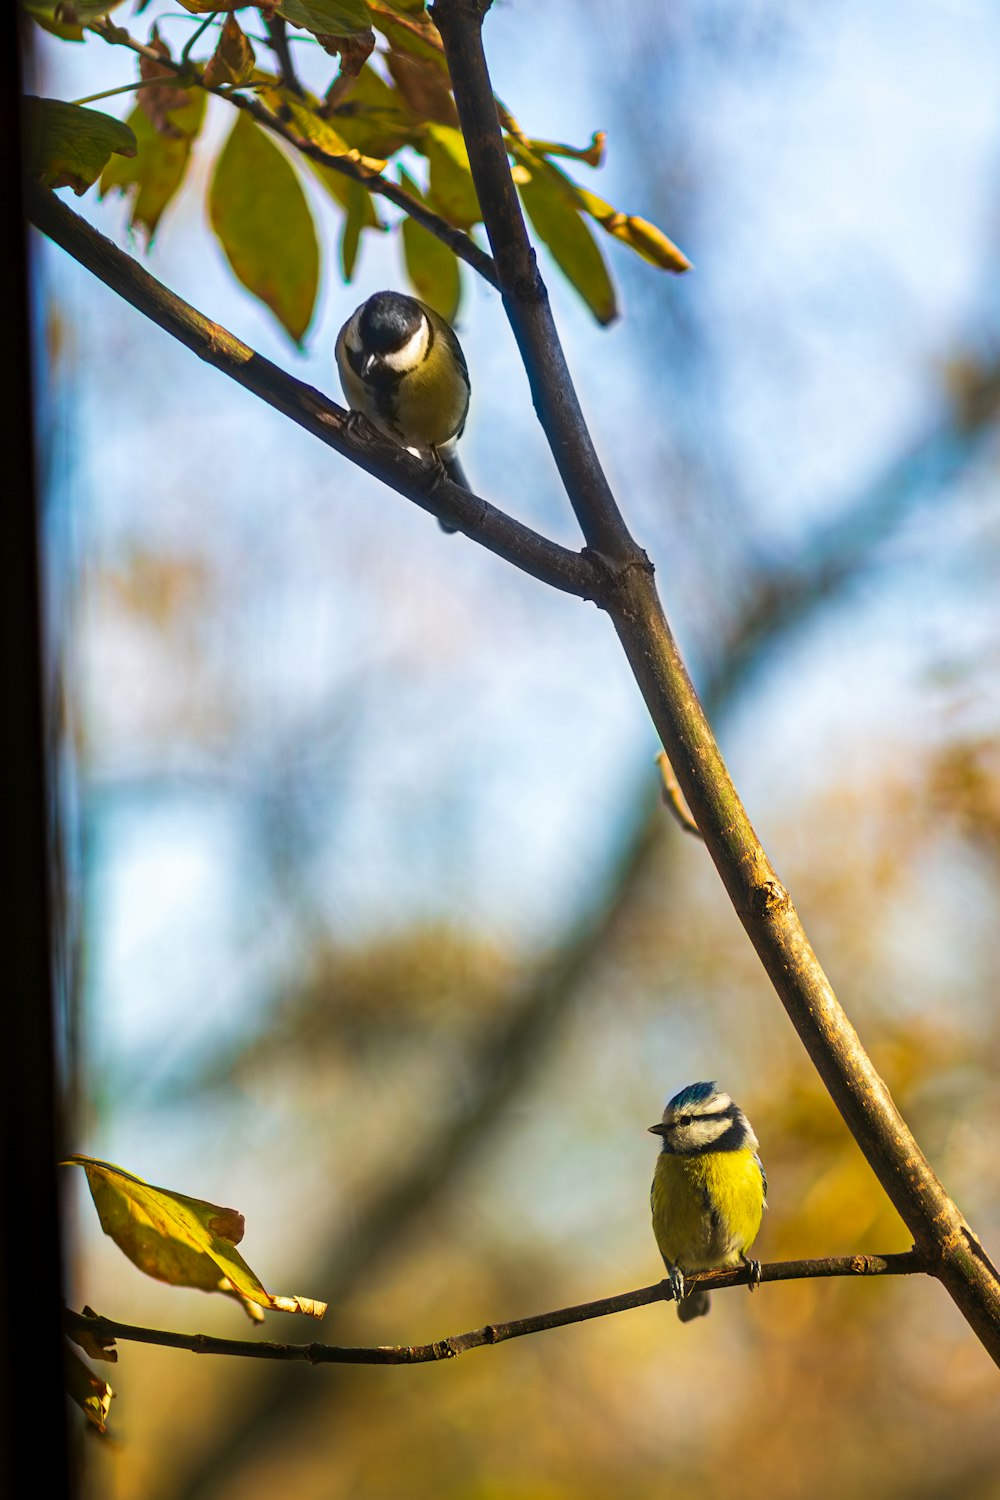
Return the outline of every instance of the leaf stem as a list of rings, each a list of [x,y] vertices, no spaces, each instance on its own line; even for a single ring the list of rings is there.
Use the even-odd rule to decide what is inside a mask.
[[[187,64],[192,50],[200,38],[216,19],[218,12],[212,12],[195,30],[184,45],[180,55],[179,62],[182,67]]]

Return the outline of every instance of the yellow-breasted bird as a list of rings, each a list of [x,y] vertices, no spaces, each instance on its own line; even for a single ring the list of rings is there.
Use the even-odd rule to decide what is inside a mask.
[[[458,339],[448,322],[426,304],[406,294],[386,289],[372,295],[353,312],[338,334],[335,352],[341,383],[351,410],[361,413],[386,436],[413,453],[438,460],[454,483],[470,488],[455,451],[464,429],[471,392],[467,365]]]
[[[654,1234],[670,1280],[681,1322],[709,1313],[709,1292],[696,1286],[685,1295],[684,1272],[747,1264],[751,1292],[760,1282],[760,1263],[746,1256],[758,1233],[766,1204],[767,1180],[758,1151],[759,1143],[745,1114],[714,1082],[699,1082],[685,1087],[666,1104],[661,1122],[648,1128],[663,1139],[650,1193]]]

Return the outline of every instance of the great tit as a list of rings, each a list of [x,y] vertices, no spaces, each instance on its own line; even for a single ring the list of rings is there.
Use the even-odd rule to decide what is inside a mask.
[[[709,1292],[696,1286],[685,1295],[684,1272],[747,1264],[751,1291],[760,1283],[760,1263],[746,1257],[757,1235],[766,1203],[767,1183],[756,1136],[745,1114],[714,1082],[698,1082],[683,1089],[667,1103],[661,1122],[648,1128],[663,1139],[650,1193],[654,1234],[670,1280],[681,1322],[709,1313]]]
[[[464,353],[450,324],[428,305],[403,293],[387,290],[373,294],[355,310],[340,331],[336,343],[336,358],[343,391],[352,410],[361,413],[389,438],[415,454],[439,460],[451,480],[465,488],[470,488],[455,451],[464,428],[470,399],[470,382]]]

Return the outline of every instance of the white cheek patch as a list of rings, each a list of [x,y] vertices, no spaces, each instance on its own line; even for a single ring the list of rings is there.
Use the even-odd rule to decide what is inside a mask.
[[[731,1129],[731,1121],[728,1117],[710,1116],[694,1119],[679,1131],[679,1136],[686,1148],[707,1146],[720,1138]]]
[[[424,317],[415,333],[397,350],[384,354],[381,362],[391,370],[402,373],[412,370],[422,363],[426,355],[430,338],[430,330],[428,320]]]
[[[362,352],[362,345],[359,328],[360,316],[360,308],[352,316],[345,328],[344,335],[344,343],[347,350],[355,356],[360,356]]]

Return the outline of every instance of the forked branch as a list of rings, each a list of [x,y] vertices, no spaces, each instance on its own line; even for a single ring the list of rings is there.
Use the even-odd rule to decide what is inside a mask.
[[[841,1006],[742,805],[664,615],[649,562],[628,531],[599,464],[574,391],[511,178],[482,41],[482,24],[491,0],[437,0],[432,11],[442,37],[478,197],[498,269],[504,303],[528,370],[536,409],[586,540],[608,572],[609,594],[605,602],[687,804],[737,912],[814,1065],[878,1179],[935,1271],[995,1361],[1000,1365],[1000,1275],[937,1178]]]

